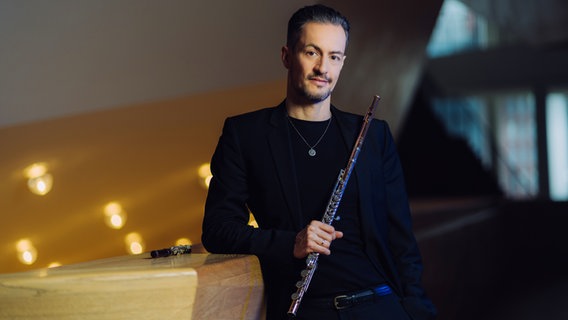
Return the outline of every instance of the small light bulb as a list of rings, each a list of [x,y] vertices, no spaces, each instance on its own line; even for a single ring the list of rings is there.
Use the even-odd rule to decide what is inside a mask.
[[[25,264],[32,264],[35,260],[34,254],[30,251],[24,251],[22,254],[22,259]]]
[[[127,216],[126,212],[123,210],[121,205],[117,202],[110,202],[104,207],[105,223],[111,228],[116,229],[120,229],[124,226],[126,222]]]
[[[18,241],[16,245],[16,248],[18,252],[18,258],[20,262],[24,264],[29,265],[34,264],[37,259],[37,251],[30,240],[28,239],[23,239],[19,241]]]
[[[24,175],[28,180],[27,184],[30,191],[35,194],[40,195],[44,195],[48,193],[52,189],[53,183],[53,179],[52,175],[47,172],[47,163],[34,163],[24,169]]]
[[[145,246],[142,236],[138,233],[137,232],[133,232],[128,234],[125,236],[125,242],[127,250],[128,253],[133,254],[139,254],[144,252]]]
[[[112,215],[110,218],[110,224],[115,228],[121,228],[123,225],[123,220],[121,216],[119,215]]]
[[[31,165],[24,169],[24,173],[27,178],[35,178],[46,174],[47,172],[47,167],[46,163],[35,163]]]
[[[213,177],[214,176],[210,175],[205,178],[204,179],[204,183],[207,188],[209,188],[209,187],[211,180]]]
[[[22,239],[18,241],[16,245],[17,251],[20,252],[28,250],[28,249],[33,247],[33,245],[29,239]]]
[[[47,173],[45,174],[37,177],[31,178],[28,179],[28,187],[31,192],[38,195],[45,195],[51,191],[53,184],[53,178],[51,174]]]
[[[132,243],[131,243],[129,248],[130,253],[135,254],[141,254],[143,251],[143,245],[138,242],[134,242]]]
[[[198,174],[201,179],[200,181],[203,186],[207,189],[209,188],[210,182],[213,176],[212,175],[210,168],[210,164],[209,163],[205,163],[200,166],[198,170]]]
[[[176,244],[175,244],[176,246],[187,245],[191,245],[192,243],[190,239],[186,238],[180,238],[176,240]]]
[[[198,174],[201,178],[205,178],[210,175],[211,175],[210,166],[210,164],[209,163],[205,163],[201,165],[198,170]]]
[[[122,206],[117,202],[109,202],[105,207],[104,212],[105,210],[105,214],[110,215],[118,214],[118,213],[122,211]]]

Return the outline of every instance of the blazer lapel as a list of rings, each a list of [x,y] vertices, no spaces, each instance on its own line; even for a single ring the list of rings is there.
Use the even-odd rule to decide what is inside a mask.
[[[281,190],[288,206],[289,211],[294,227],[298,230],[303,228],[301,216],[302,217],[298,184],[296,178],[296,170],[294,164],[290,142],[289,132],[286,120],[286,110],[283,101],[273,112],[270,119],[270,124],[272,128],[267,137],[275,165],[282,189]]]
[[[334,107],[332,107],[332,113],[336,119],[344,139],[344,142],[350,155],[357,139],[362,123],[362,118],[356,117],[347,117],[340,111]],[[368,168],[365,157],[362,157],[360,153],[351,175],[355,175],[359,191],[359,199],[360,205],[367,203],[371,203],[368,198],[371,196],[369,187],[371,183],[370,175],[365,173],[366,168]],[[363,210],[364,213],[369,210]]]
[[[361,216],[364,233],[367,234],[372,231],[371,226],[374,221],[372,221],[372,217],[368,214],[373,211],[370,205],[372,203],[371,199],[372,195],[370,186],[372,186],[371,175],[368,171],[370,168],[369,157],[364,154],[365,147],[365,143],[364,143],[353,169],[351,178],[350,178],[348,183],[357,183],[359,195],[359,202],[362,214]],[[332,106],[332,111],[337,120],[341,132],[350,155],[354,147],[362,125],[362,118],[358,117],[348,117],[343,115],[342,112],[333,107]],[[352,179],[354,175],[357,179]]]
[[[376,228],[377,221],[373,213],[374,212],[372,196],[373,188],[371,169],[374,164],[375,159],[380,158],[379,151],[373,146],[372,139],[369,131],[366,137],[355,165],[349,183],[357,183],[359,195],[359,202],[361,213],[361,217],[362,235],[365,242],[365,250],[372,262],[376,265],[377,269],[385,279],[396,291],[400,293],[400,286],[390,280],[389,273],[385,268],[393,268],[389,263],[383,263],[376,252],[386,252],[385,245],[380,237]],[[343,115],[342,112],[332,107],[333,113],[337,120],[345,142],[350,153],[354,146],[362,125],[362,118],[358,117],[348,117]],[[354,175],[356,179],[352,180]]]

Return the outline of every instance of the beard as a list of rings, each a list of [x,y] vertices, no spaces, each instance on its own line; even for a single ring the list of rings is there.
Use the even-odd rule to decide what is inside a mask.
[[[306,85],[301,85],[296,89],[297,96],[306,102],[312,104],[318,103],[327,99],[331,94],[334,88],[330,88],[322,91],[320,90],[314,89]]]
[[[331,95],[332,91],[330,90],[326,90],[322,92],[311,92],[307,90],[304,87],[304,90],[300,90],[300,97],[301,97],[308,102],[313,104],[318,103],[325,100]]]

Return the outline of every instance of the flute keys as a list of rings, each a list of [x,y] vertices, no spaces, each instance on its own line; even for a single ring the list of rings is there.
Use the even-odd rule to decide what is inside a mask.
[[[296,287],[299,288],[303,287],[304,283],[304,281],[300,281],[302,280],[298,281],[297,280]]]
[[[293,300],[297,300],[299,298],[299,294],[296,292],[297,293],[293,293],[291,296],[292,301]]]
[[[306,267],[307,269],[311,269],[315,268],[318,257],[318,254],[316,253],[311,253],[306,259]]]

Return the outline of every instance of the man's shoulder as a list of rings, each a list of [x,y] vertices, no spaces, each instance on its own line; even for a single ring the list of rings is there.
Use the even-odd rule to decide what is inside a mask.
[[[277,110],[278,106],[274,106],[270,107],[263,107],[247,112],[235,115],[230,116],[229,119],[236,121],[249,121],[255,119],[263,118],[271,116],[275,110]]]
[[[285,112],[285,108],[282,102],[281,104],[275,106],[267,107],[260,107],[251,111],[235,115],[228,117],[226,121],[230,123],[241,125],[250,126],[257,126],[261,124],[267,124],[271,123],[273,119],[277,119],[280,114],[284,116]]]
[[[360,125],[364,119],[365,115],[359,114],[354,113],[343,110],[335,106],[333,106],[333,114],[336,116],[346,120],[350,122],[355,125]],[[382,119],[373,118],[371,126],[375,128],[379,128],[383,129],[384,127],[389,125]]]

